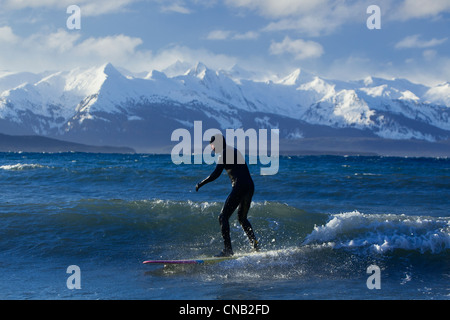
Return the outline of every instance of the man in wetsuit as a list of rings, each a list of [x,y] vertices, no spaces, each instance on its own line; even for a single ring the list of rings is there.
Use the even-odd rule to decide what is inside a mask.
[[[230,178],[232,186],[232,190],[225,202],[219,217],[222,235],[224,242],[224,249],[216,256],[220,257],[233,255],[230,236],[229,219],[233,212],[238,208],[238,218],[239,222],[246,233],[254,249],[258,251],[259,249],[257,241],[251,225],[247,218],[248,211],[250,207],[251,202],[254,191],[254,184],[247,165],[243,156],[237,149],[226,145],[225,138],[220,133],[211,138],[210,143],[211,147],[219,156],[215,170],[205,179],[196,185],[196,191],[204,185],[215,180],[220,176],[225,168]]]

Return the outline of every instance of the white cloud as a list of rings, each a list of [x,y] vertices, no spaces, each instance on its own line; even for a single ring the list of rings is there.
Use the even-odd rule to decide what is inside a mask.
[[[428,85],[433,86],[444,83],[449,81],[450,77],[450,59],[447,57],[439,56],[436,52],[425,50],[423,53],[423,60],[411,65],[404,65],[396,66],[395,71],[398,77],[406,78],[411,81]]]
[[[370,5],[376,4],[382,8],[389,16],[396,17],[396,19],[407,20],[415,18],[420,18],[433,17],[443,13],[450,13],[450,1],[448,0],[384,0],[377,0],[376,3],[371,0],[355,1],[329,0],[261,0],[257,1],[251,0],[226,0],[225,3],[230,6],[240,8],[245,8],[254,11],[263,16],[273,19],[277,19],[298,16],[307,16],[320,14],[320,12],[327,12],[339,15],[340,12],[351,11],[356,8],[359,8],[353,15],[361,15],[364,19],[365,10],[361,11]]]
[[[166,6],[163,6],[161,10],[163,12],[172,12],[184,14],[190,14],[191,12],[191,10],[182,5],[178,3],[174,3]]]
[[[259,37],[259,33],[254,31],[249,31],[245,33],[237,33],[233,35],[232,39],[237,40],[253,40],[258,38]]]
[[[2,52],[0,56],[0,68],[3,69],[7,68],[13,71],[30,71],[38,72],[46,70],[53,70],[58,69],[65,70],[77,67],[90,66],[107,62],[119,65],[134,65],[145,62],[151,55],[150,51],[139,51],[138,48],[142,43],[142,39],[123,35],[118,35],[103,37],[89,37],[83,40],[80,32],[69,32],[63,29],[50,33],[38,33],[22,38],[15,35],[9,27],[4,27],[0,29],[0,43],[2,38],[2,34],[7,34],[9,39],[15,39],[14,42],[9,41],[8,45],[2,46]]]
[[[442,44],[446,42],[448,38],[436,39],[434,38],[428,41],[420,39],[420,35],[416,34],[417,35],[408,36],[406,37],[395,45],[395,48],[399,49],[410,48],[427,48],[437,46]]]
[[[331,19],[323,15],[317,15],[315,16],[311,15],[309,16],[305,16],[298,18],[288,18],[273,22],[269,23],[263,30],[266,31],[296,31],[304,34],[310,36],[319,36],[322,34],[327,34],[332,32],[341,25],[340,20],[336,19]]]
[[[330,0],[305,0],[301,1],[297,0],[262,0],[258,1],[250,0],[226,0],[225,3],[231,6],[242,8],[247,8],[253,10],[266,17],[273,18],[277,18],[289,16],[296,15],[300,13],[306,13],[311,12],[327,4]]]
[[[184,46],[175,45],[170,47],[165,48],[155,53],[148,62],[149,62],[149,66],[146,70],[153,70],[151,69],[161,70],[166,68],[179,61],[193,65],[198,62],[202,62],[209,67],[216,70],[223,69],[227,70],[234,66],[238,62],[237,58],[222,54],[216,54],[208,50],[201,48],[194,49]]]
[[[352,21],[363,21],[366,17],[366,11],[367,5],[362,2],[354,2],[346,3],[336,0],[306,0],[302,1],[294,0],[263,0],[259,1],[241,0],[227,0],[226,3],[231,6],[248,9],[271,20],[263,30],[266,31],[286,31],[293,30],[311,36],[318,36],[322,34],[327,34],[332,32],[342,25]]]
[[[191,14],[196,11],[197,7],[209,8],[213,7],[217,4],[218,0],[134,0],[137,1],[142,1],[153,2],[157,4],[160,8],[161,12],[166,13],[170,13]]]
[[[311,36],[318,36],[335,32],[340,27],[347,24],[356,23],[365,23],[368,16],[366,11],[368,6],[375,4],[380,6],[383,20],[388,20],[405,21],[417,18],[435,18],[445,13],[450,13],[450,0],[377,0],[376,3],[372,0],[353,1],[331,0],[261,0],[257,1],[251,0],[226,0],[225,2],[228,6],[242,10],[242,11],[249,10],[270,20],[264,31],[296,31]]]
[[[400,20],[407,20],[417,18],[421,18],[434,17],[439,15],[443,13],[450,12],[450,0],[430,0],[426,1],[422,0],[404,0],[396,11],[397,12],[396,17]]]
[[[0,70],[5,69],[16,72],[20,71],[39,72],[50,70],[68,70],[79,67],[90,67],[110,62],[114,65],[125,68],[134,72],[149,71],[153,69],[161,70],[173,64],[178,60],[186,62],[193,65],[200,60],[210,67],[216,69],[229,69],[238,62],[236,58],[222,54],[217,54],[205,49],[199,48],[194,49],[184,46],[173,45],[154,52],[140,48],[144,41],[137,37],[132,37],[122,34],[103,37],[83,37],[81,32],[71,32],[64,29],[60,29],[51,33],[36,33],[26,37],[17,36],[10,27],[1,27],[0,32],[0,44],[2,48],[0,56]]]
[[[209,40],[223,40],[228,39],[231,34],[231,32],[226,30],[213,30],[208,34],[206,38]]]
[[[435,52],[427,50],[423,52],[423,59],[406,59],[403,63],[377,62],[368,57],[353,55],[347,58],[337,59],[331,63],[322,66],[320,73],[321,75],[331,79],[348,80],[358,80],[363,79],[368,76],[378,77],[387,79],[400,78],[408,79],[410,81],[427,85],[434,86],[440,83],[448,82],[450,78],[450,58],[446,57],[440,56]]]
[[[254,31],[249,31],[244,33],[240,33],[227,30],[213,30],[207,35],[206,39],[209,40],[230,40],[228,39],[235,40],[253,40],[258,38],[259,37],[259,33]]]
[[[17,42],[19,38],[14,34],[12,30],[9,26],[4,26],[6,27],[0,27],[0,44],[4,44],[4,45],[13,43]]]
[[[57,54],[67,54],[76,48],[76,41],[82,36],[78,33],[70,33],[62,29],[50,34],[37,34],[23,40],[23,45],[31,50],[36,50],[36,52],[53,52]]]
[[[301,60],[311,58],[317,58],[321,56],[324,52],[323,48],[319,43],[312,41],[306,41],[301,39],[293,40],[292,41],[287,35],[282,42],[272,42],[269,50],[271,54],[276,55],[287,53],[292,54],[296,60]]]
[[[98,0],[94,1],[88,0],[38,0],[40,1],[32,0],[0,0],[0,5],[3,10],[19,10],[29,8],[35,9],[38,8],[47,8],[62,9],[74,4],[78,5],[81,9],[82,15],[89,16],[96,16],[109,13],[117,12],[124,9],[130,4],[140,0]]]
[[[440,33],[429,35],[430,29],[418,30],[412,19],[429,19],[435,22],[444,16],[447,20],[450,6],[450,0],[430,0],[423,6],[424,0],[376,0],[382,11],[383,31],[395,24],[403,24],[396,32],[402,35],[393,43],[386,39],[385,44],[398,49],[414,48],[419,50],[411,57],[404,56],[406,50],[399,55],[390,55],[390,50],[369,52],[362,41],[334,56],[330,48],[325,56],[324,49],[338,44],[329,37],[307,41],[314,37],[339,33],[339,28],[353,24],[357,27],[369,37],[381,33],[366,30],[367,8],[373,0],[224,0],[226,9],[216,0],[76,0],[0,0],[0,69],[6,68],[17,71],[67,70],[78,66],[88,67],[109,62],[132,71],[138,71],[156,69],[160,70],[179,60],[193,64],[200,60],[213,69],[227,69],[237,64],[264,71],[305,67],[299,60],[310,59],[307,66],[314,72],[327,71],[339,78],[358,78],[367,74],[383,76],[411,76],[413,80],[430,80],[434,74],[437,82],[450,80],[448,56],[445,50],[449,43],[447,36]],[[193,28],[199,34],[192,34],[184,40],[165,39],[172,33],[162,30],[153,44],[151,39],[143,43],[144,37],[129,36],[132,24],[124,26],[124,34],[115,34],[108,30],[108,24],[99,30],[85,28],[75,31],[54,28],[63,27],[67,16],[65,9],[72,4],[79,5],[83,15],[95,15],[147,8],[152,8],[156,14],[163,12],[168,13],[191,14],[193,20],[208,12],[224,18],[217,22],[210,18],[202,20],[203,29]],[[256,40],[260,40],[253,51],[249,45],[234,56],[212,51],[221,47],[203,40],[227,41],[227,45],[239,47],[239,40]],[[175,28],[183,26],[189,17],[166,13],[162,18],[173,23]],[[23,19],[43,18],[31,27],[15,20],[23,15]],[[61,20],[42,23],[47,16],[56,14],[52,10],[60,12]],[[120,15],[101,20],[109,23],[114,20],[119,24]],[[198,48],[199,43],[211,45],[213,49]],[[197,40],[195,46],[188,43],[191,39]],[[263,46],[269,49],[264,52],[259,49]],[[423,35],[404,36],[423,32]],[[235,24],[238,17],[243,23]],[[38,10],[19,11],[30,8]],[[157,42],[161,48],[154,48]],[[184,23],[178,24],[180,17]],[[233,17],[229,19],[230,10]]]
[[[97,58],[111,62],[117,61],[119,63],[125,62],[129,59],[134,57],[137,51],[137,47],[142,44],[142,39],[119,34],[121,35],[110,36],[99,38],[91,37],[76,45],[74,49],[74,54],[81,57],[92,57]]]
[[[435,50],[427,49],[429,50],[425,50],[422,55],[423,55],[424,59],[428,61],[433,61],[433,59],[435,59],[437,55],[437,52]]]

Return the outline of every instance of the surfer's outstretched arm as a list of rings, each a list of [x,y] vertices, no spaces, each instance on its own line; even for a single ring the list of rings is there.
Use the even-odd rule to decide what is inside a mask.
[[[206,184],[215,180],[220,176],[224,169],[224,164],[222,163],[218,163],[216,166],[215,170],[205,179],[197,184],[196,186],[196,190],[197,192],[199,188]]]

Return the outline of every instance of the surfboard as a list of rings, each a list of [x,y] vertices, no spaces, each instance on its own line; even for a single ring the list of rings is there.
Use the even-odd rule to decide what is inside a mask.
[[[242,256],[233,255],[235,256],[225,257],[216,257],[197,259],[192,259],[170,260],[148,260],[143,262],[143,264],[157,264],[172,265],[201,264],[211,264],[220,262],[224,261],[237,259]]]

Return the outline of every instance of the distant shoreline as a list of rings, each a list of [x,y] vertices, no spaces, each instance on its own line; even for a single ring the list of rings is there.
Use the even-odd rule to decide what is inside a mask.
[[[280,140],[279,153],[280,156],[320,156],[324,155],[339,156],[377,156],[400,157],[429,157],[433,158],[446,157],[450,157],[450,141],[431,142],[416,140],[395,140],[379,138],[351,137],[321,137],[319,138],[309,138],[293,140],[288,140],[284,139]],[[78,152],[93,153],[144,154],[170,155],[173,145],[168,145],[159,147],[137,148],[122,146],[97,146],[66,141],[42,136],[32,135],[17,136],[13,135],[0,134],[0,152],[20,152],[43,153]]]
[[[134,149],[129,147],[99,146],[95,146],[71,142],[40,136],[28,135],[30,136],[15,136],[3,134],[0,134],[0,152],[47,152],[51,153],[55,152],[76,152],[99,153],[123,153],[127,154],[132,153],[136,153]]]

